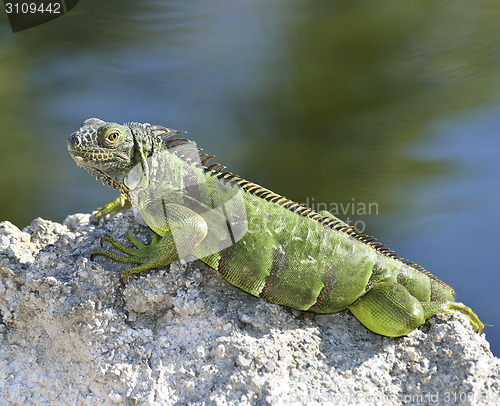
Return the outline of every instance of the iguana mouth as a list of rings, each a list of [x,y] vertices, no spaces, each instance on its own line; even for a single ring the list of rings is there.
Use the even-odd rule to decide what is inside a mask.
[[[70,140],[68,143],[68,150],[70,154],[74,159],[81,167],[84,163],[89,164],[95,163],[96,164],[102,164],[103,162],[118,161],[118,160],[129,161],[130,157],[122,151],[97,150],[93,151],[87,151],[72,147],[73,146]],[[117,158],[119,159],[112,159]]]

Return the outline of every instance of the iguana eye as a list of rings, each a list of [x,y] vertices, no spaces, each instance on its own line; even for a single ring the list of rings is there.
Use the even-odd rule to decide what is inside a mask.
[[[119,137],[119,133],[116,131],[115,131],[108,133],[107,138],[107,139],[109,142],[114,143]]]
[[[98,131],[99,137],[102,143],[107,146],[111,147],[118,146],[122,142],[125,129],[120,126],[116,125],[106,125],[101,127]]]

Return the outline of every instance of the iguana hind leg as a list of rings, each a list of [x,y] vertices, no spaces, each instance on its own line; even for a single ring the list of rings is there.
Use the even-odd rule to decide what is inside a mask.
[[[461,314],[465,316],[469,321],[474,331],[480,334],[484,333],[484,324],[480,320],[476,314],[468,307],[462,303],[458,302],[441,301],[439,302],[432,302],[422,303],[425,312],[430,315],[427,318],[437,313],[456,314]]]
[[[462,314],[466,316],[474,329],[479,332],[483,332],[484,326],[472,310],[461,303],[446,301],[421,302],[409,293],[405,287],[396,282],[382,282],[371,287],[368,292],[348,308],[365,327],[376,333],[387,336],[396,337],[406,335],[415,329],[424,324],[427,319],[437,313]]]
[[[376,333],[387,336],[396,337],[406,335],[421,325],[425,322],[425,312],[420,302],[414,297],[401,285],[396,282],[382,282],[371,287],[369,291],[352,305],[348,307],[355,317],[366,327],[370,330]]]

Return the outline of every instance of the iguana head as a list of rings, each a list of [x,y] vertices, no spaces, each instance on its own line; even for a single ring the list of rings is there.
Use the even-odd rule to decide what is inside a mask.
[[[124,179],[132,168],[156,152],[163,142],[163,138],[182,132],[160,126],[132,122],[123,124],[111,123],[95,118],[91,118],[84,121],[80,128],[68,138],[68,151],[78,165],[84,168],[111,186],[128,196],[128,189],[124,183]]]

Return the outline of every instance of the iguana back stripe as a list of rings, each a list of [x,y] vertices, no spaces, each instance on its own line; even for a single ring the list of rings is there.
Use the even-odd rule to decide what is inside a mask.
[[[330,297],[331,292],[334,286],[334,277],[332,276],[335,272],[328,272],[322,280],[323,286],[318,295],[316,301],[308,310],[313,312],[322,313],[326,309],[330,307],[328,301]]]

